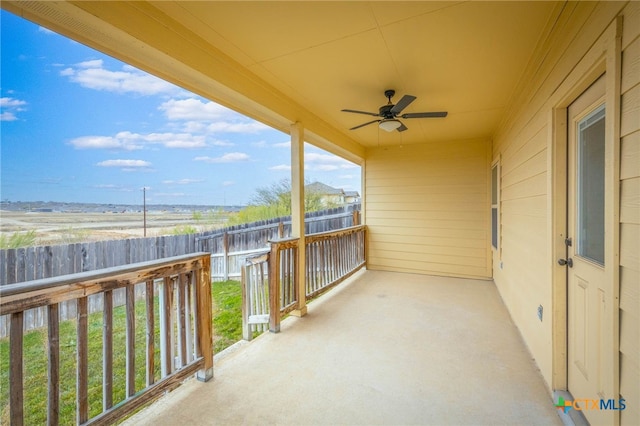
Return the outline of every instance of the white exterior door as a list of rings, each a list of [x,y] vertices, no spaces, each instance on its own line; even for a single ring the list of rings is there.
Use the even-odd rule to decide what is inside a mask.
[[[605,122],[608,118],[605,108],[605,78],[601,77],[570,106],[568,112],[568,236],[567,282],[568,300],[568,350],[567,377],[569,390],[590,424],[614,424],[615,416],[613,410],[600,410],[583,400],[618,399],[618,395],[608,394],[613,382],[613,358],[615,351],[607,334],[612,332],[611,313],[607,311],[608,302],[613,295],[613,290],[607,283],[605,275],[605,190]]]

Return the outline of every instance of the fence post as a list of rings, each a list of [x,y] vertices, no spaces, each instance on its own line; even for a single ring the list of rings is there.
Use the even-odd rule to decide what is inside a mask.
[[[271,242],[271,250],[269,258],[269,326],[270,332],[276,333],[280,331],[280,274],[280,260],[279,243]]]
[[[353,226],[357,226],[360,225],[360,215],[358,210],[353,210]]]
[[[223,235],[223,269],[224,281],[228,281],[229,277],[228,272],[229,274],[229,236],[228,232],[225,231]]]
[[[196,284],[198,339],[199,346],[201,354],[204,360],[203,368],[197,372],[197,379],[201,381],[208,381],[213,378],[213,351],[212,328],[212,311],[211,288],[210,263],[210,255],[202,256],[202,264],[199,273],[195,274]]]

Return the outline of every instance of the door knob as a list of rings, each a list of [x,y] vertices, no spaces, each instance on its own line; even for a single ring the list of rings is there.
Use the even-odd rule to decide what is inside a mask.
[[[558,259],[558,264],[562,266],[568,265],[569,267],[573,267],[573,262],[572,258],[567,258],[569,259]]]

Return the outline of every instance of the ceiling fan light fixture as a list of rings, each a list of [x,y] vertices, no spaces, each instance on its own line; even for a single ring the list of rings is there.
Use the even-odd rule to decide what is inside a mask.
[[[380,121],[379,126],[382,129],[388,132],[392,132],[400,127],[402,123],[398,120],[394,119],[386,119],[388,120],[384,120]]]

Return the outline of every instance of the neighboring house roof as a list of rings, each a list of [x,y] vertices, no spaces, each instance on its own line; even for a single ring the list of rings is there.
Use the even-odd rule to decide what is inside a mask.
[[[313,183],[306,185],[305,188],[306,191],[318,193],[324,195],[343,195],[345,194],[344,190],[335,188],[320,182],[313,182]]]
[[[312,192],[319,194],[326,197],[343,197],[340,199],[342,203],[349,198],[359,198],[360,196],[357,191],[346,191],[343,189],[335,188],[320,182],[314,182],[305,186],[305,191]]]

